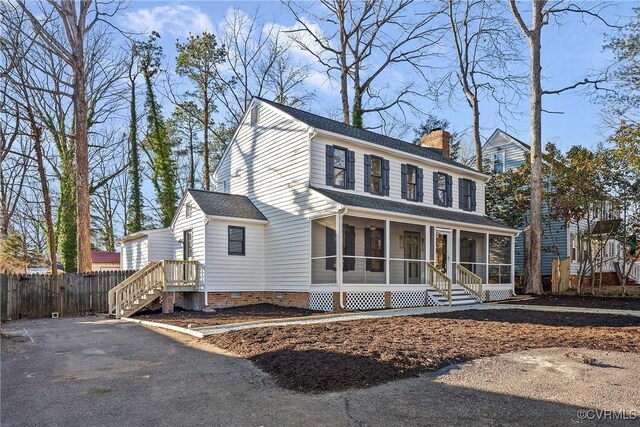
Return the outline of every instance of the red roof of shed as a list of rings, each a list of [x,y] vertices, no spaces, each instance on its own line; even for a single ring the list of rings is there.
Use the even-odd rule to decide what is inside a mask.
[[[92,263],[120,263],[120,253],[115,252],[111,252],[91,251],[91,257]]]

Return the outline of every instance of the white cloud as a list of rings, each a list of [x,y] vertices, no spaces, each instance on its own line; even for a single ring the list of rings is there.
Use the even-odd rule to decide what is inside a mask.
[[[149,8],[144,8],[135,10],[128,12],[124,15],[124,24],[128,30],[135,32],[149,33],[151,31],[157,31],[163,36],[187,37],[189,33],[198,34],[207,31],[212,31],[213,26],[207,15],[201,9],[190,6],[179,4],[171,4]]]

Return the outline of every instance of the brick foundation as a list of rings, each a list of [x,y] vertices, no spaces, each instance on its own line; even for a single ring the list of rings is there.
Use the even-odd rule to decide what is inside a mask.
[[[605,273],[602,273],[602,286],[618,286],[617,276],[615,272],[609,272]],[[570,278],[572,287],[576,287],[580,278],[576,275]],[[591,276],[585,276],[582,281],[583,286],[590,286]],[[594,280],[594,285],[597,286],[600,284],[600,273],[596,273],[593,278]]]
[[[288,292],[245,291],[241,292],[208,292],[208,307],[213,308],[224,308],[266,303],[286,307],[309,308],[309,294],[306,292]],[[205,292],[170,292],[162,295],[161,302],[163,313],[172,313],[175,306],[187,310],[199,311],[205,308]]]

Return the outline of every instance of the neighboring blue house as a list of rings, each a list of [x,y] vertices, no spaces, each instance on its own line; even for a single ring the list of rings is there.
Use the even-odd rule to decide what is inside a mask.
[[[577,275],[581,261],[587,252],[586,244],[579,245],[578,235],[586,229],[586,221],[581,221],[579,228],[577,223],[572,223],[566,226],[562,220],[552,220],[543,222],[542,255],[542,277],[551,276],[552,268],[552,259],[571,257],[571,275]],[[500,173],[522,166],[530,154],[530,146],[500,129],[496,129],[483,146],[482,150],[484,163],[495,173]],[[623,250],[621,242],[610,239],[606,243],[602,252],[603,260],[601,269],[603,273],[607,272],[612,273],[616,271],[615,264],[621,263]],[[523,252],[523,235],[518,235],[515,241],[515,271],[518,276],[522,273],[524,257]],[[614,218],[610,205],[596,214],[593,223],[595,228],[601,228],[610,220]],[[547,213],[545,208],[543,215]]]

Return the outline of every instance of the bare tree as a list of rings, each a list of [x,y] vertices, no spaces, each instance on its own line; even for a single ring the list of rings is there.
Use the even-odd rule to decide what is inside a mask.
[[[296,19],[297,27],[289,32],[302,50],[311,54],[324,69],[328,77],[339,81],[343,122],[358,127],[363,127],[363,115],[376,112],[382,121],[399,113],[403,114],[406,107],[416,109],[410,98],[417,94],[412,81],[402,82],[392,87],[390,85],[375,87],[392,67],[399,64],[412,68],[418,75],[427,80],[426,71],[432,66],[427,59],[439,55],[437,47],[444,37],[446,27],[437,19],[444,14],[444,4],[419,2],[412,0],[400,0],[355,2],[348,0],[321,0],[325,13],[320,15],[310,12],[307,6],[289,1],[285,3]],[[351,99],[348,92],[351,86],[353,93]],[[396,106],[395,114],[391,114]]]
[[[29,25],[25,25],[22,21],[16,23],[6,20],[9,25],[18,25],[17,29],[29,44],[33,44],[59,58],[71,71],[71,83],[56,90],[71,98],[73,105],[73,119],[72,136],[74,144],[77,238],[77,271],[91,271],[90,189],[89,184],[89,134],[90,122],[98,119],[95,115],[95,107],[92,103],[92,95],[105,90],[105,85],[92,86],[90,80],[108,69],[108,51],[89,47],[108,36],[108,30],[112,26],[104,20],[113,15],[120,7],[119,2],[106,2],[87,0],[78,3],[71,0],[54,1],[50,0],[38,2],[34,5],[23,0],[18,0],[10,5],[5,5],[5,9],[16,9],[27,18]],[[51,88],[41,87],[40,90],[52,92]],[[100,79],[100,83],[105,83],[105,79]]]
[[[497,105],[500,111],[504,108],[509,109],[508,99],[521,94],[521,85],[525,82],[524,77],[515,74],[510,67],[513,63],[521,60],[519,39],[519,35],[512,22],[507,20],[501,4],[495,1],[475,0],[456,1],[448,0],[448,12],[457,66],[456,76],[457,86],[461,88],[468,105],[471,110],[473,119],[472,132],[475,149],[476,170],[482,171],[482,143],[480,135],[480,102],[483,97]]]
[[[523,278],[526,282],[525,293],[542,294],[543,290],[541,278],[542,200],[543,191],[542,178],[542,95],[558,94],[587,85],[596,87],[606,79],[602,78],[590,79],[588,78],[560,89],[542,90],[541,38],[543,26],[567,13],[575,13],[593,18],[609,25],[599,14],[602,8],[599,4],[586,8],[582,8],[574,3],[564,3],[563,1],[531,0],[531,23],[528,27],[523,19],[518,5],[515,0],[510,0],[510,7],[517,23],[529,44],[530,74],[530,125],[531,133],[530,137],[531,151],[531,193],[530,226],[529,253],[531,258],[527,261],[528,271],[523,272]]]

